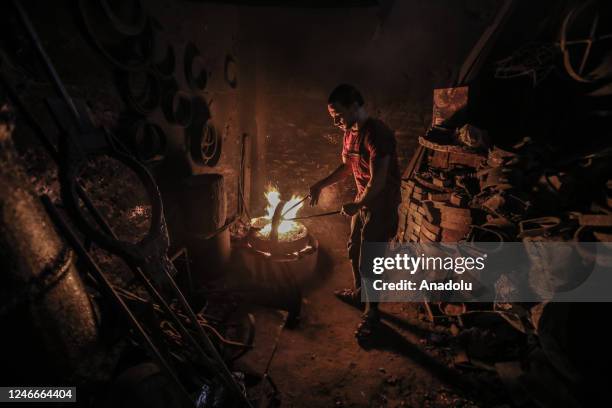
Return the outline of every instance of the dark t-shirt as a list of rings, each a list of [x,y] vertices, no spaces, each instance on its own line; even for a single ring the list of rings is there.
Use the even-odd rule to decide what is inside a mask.
[[[343,143],[342,157],[345,162],[351,165],[358,192],[359,198],[370,180],[370,160],[378,157],[391,156],[385,187],[380,201],[381,207],[395,210],[401,201],[400,174],[396,150],[396,141],[393,131],[378,119],[368,118],[359,131],[349,130],[345,132]]]

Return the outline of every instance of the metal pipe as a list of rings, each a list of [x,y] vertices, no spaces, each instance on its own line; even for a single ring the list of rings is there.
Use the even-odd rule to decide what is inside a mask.
[[[165,311],[177,325],[180,331],[186,338],[195,347],[197,352],[205,363],[210,363],[210,360],[201,348],[196,340],[191,336],[165,301],[161,295],[149,281],[140,268],[136,267],[131,267],[132,272],[138,277],[152,297],[162,305]],[[59,165],[59,154],[42,128],[27,109],[4,75],[0,77],[13,102],[20,108],[26,119],[50,154],[54,161]],[[77,183],[77,193],[94,219],[103,230],[112,237],[118,239],[113,230],[91,201],[81,185]]]
[[[284,211],[281,215],[281,217],[284,217],[287,213],[301,204],[306,200],[312,196],[309,194],[302,199],[293,205],[288,209]]]
[[[81,119],[75,105],[54,68],[26,12],[18,0],[13,0],[12,4],[16,9],[26,29],[56,88],[74,115],[75,122],[78,128],[82,127]],[[84,259],[89,259],[94,270],[108,287],[113,298],[118,301],[124,310],[128,313],[130,320],[136,327],[153,353],[160,358],[160,362],[177,382],[180,387],[184,390],[180,382],[143,329],[116,292],[112,288],[101,272],[73,233],[63,221],[51,203],[50,199],[46,197],[52,208],[48,211],[54,211],[63,227],[67,229],[66,234],[72,234],[72,238],[77,240],[73,243],[80,248]],[[166,275],[179,299],[190,316],[206,347],[219,367],[222,375],[228,383],[229,387],[238,392],[246,407],[251,405],[244,396],[233,378],[229,370],[206,334],[198,323],[197,318],[170,274],[166,270]],[[98,222],[102,224],[104,229],[109,232],[110,228],[103,218],[95,217]],[[88,206],[89,211],[97,212],[94,206]],[[145,286],[149,286],[150,282],[144,277]]]
[[[323,213],[311,215],[298,217],[286,219],[283,220],[287,221],[291,221],[302,220],[306,219],[322,217],[332,215],[340,214],[341,212],[342,211],[339,210],[335,211]]]
[[[53,144],[48,136],[27,108],[5,75],[0,70],[0,80],[3,84],[11,100],[19,109],[27,123],[28,123],[55,163],[59,166],[60,162],[59,152]],[[106,233],[111,233],[110,226],[97,210],[81,185],[77,180],[76,187],[76,191],[79,197],[90,212],[95,220]]]
[[[191,397],[170,365],[160,351],[155,345],[144,328],[138,321],[121,297],[115,290],[86,250],[83,246],[74,232],[68,225],[53,204],[51,200],[47,195],[42,195],[41,199],[48,213],[75,250],[77,254],[93,274],[95,278],[100,284],[101,289],[110,297],[124,314],[132,327],[141,338],[145,346],[171,379],[175,382],[180,392],[189,404],[193,404]]]
[[[4,371],[18,379],[28,375],[27,367],[22,366],[24,356],[38,361],[37,375],[69,382],[89,381],[105,348],[100,341],[94,311],[73,259],[73,253],[62,240],[29,186],[13,143],[11,132],[13,127],[10,109],[5,109],[4,98],[0,94],[0,209],[0,254],[0,318],[3,322],[2,341],[5,346],[0,352],[0,359],[5,362]]]
[[[167,277],[179,300],[185,310],[194,329],[200,338],[207,350],[212,355],[212,359],[218,362],[216,369],[217,368],[229,387],[238,395],[241,403],[246,407],[252,408],[252,406],[238,385],[222,358],[208,336],[198,322],[197,317],[171,275],[167,273]]]

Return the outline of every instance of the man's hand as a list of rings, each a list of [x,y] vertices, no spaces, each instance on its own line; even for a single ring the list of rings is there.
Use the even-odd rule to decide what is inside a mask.
[[[360,204],[353,202],[349,203],[347,203],[342,205],[341,214],[342,214],[349,217],[355,215],[359,210],[361,206]]]
[[[310,206],[316,206],[318,202],[322,187],[319,183],[316,183],[309,188],[310,200]]]

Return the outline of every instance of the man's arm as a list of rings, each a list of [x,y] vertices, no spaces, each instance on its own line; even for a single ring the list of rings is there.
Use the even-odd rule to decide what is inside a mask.
[[[317,204],[321,190],[342,180],[351,174],[352,170],[350,165],[343,160],[343,163],[336,168],[333,172],[310,187],[310,191],[309,192],[311,197],[310,201],[311,207]]]
[[[352,171],[351,166],[346,163],[343,163],[337,167],[332,173],[317,183],[321,187],[319,188],[324,188],[332,185],[344,179],[351,174]]]

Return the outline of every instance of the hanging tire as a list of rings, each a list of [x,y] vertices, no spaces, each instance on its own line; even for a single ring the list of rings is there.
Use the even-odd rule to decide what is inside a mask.
[[[79,9],[85,29],[90,39],[94,45],[107,60],[120,69],[128,71],[143,70],[150,64],[152,49],[152,28],[147,19],[142,31],[135,35],[126,35],[118,30],[105,18],[99,18],[104,12],[99,2],[90,0],[78,0]]]
[[[186,139],[190,154],[191,159],[195,164],[204,166],[213,167],[217,164],[221,156],[222,146],[222,138],[210,119],[211,117],[206,101],[199,98],[194,98],[192,103],[194,107],[194,120],[190,126],[185,131]]]
[[[204,62],[204,60],[196,46],[192,42],[186,43],[184,54],[184,72],[186,81],[190,88],[197,91],[204,90],[207,84],[208,76]]]
[[[114,29],[118,32],[126,36],[133,36],[140,35],[144,30],[147,23],[147,16],[140,0],[97,0],[106,17]]]
[[[193,117],[192,97],[186,92],[179,89],[178,84],[174,81],[170,81],[165,84],[163,88],[163,94],[161,107],[165,118],[169,123],[185,127],[189,126],[191,124]]]
[[[161,100],[161,87],[158,78],[154,75],[152,71],[122,71],[117,76],[117,86],[120,93],[125,102],[131,110],[143,115],[147,115],[160,106]]]
[[[130,136],[132,147],[138,158],[142,161],[162,160],[164,158],[167,142],[167,136],[161,127],[154,123],[149,122],[145,120],[142,120],[135,123]]]
[[[153,47],[151,61],[151,70],[160,78],[166,80],[170,80],[174,78],[176,66],[176,57],[175,50],[171,43],[164,37],[163,27],[157,20],[151,19],[151,25],[153,29]]]

